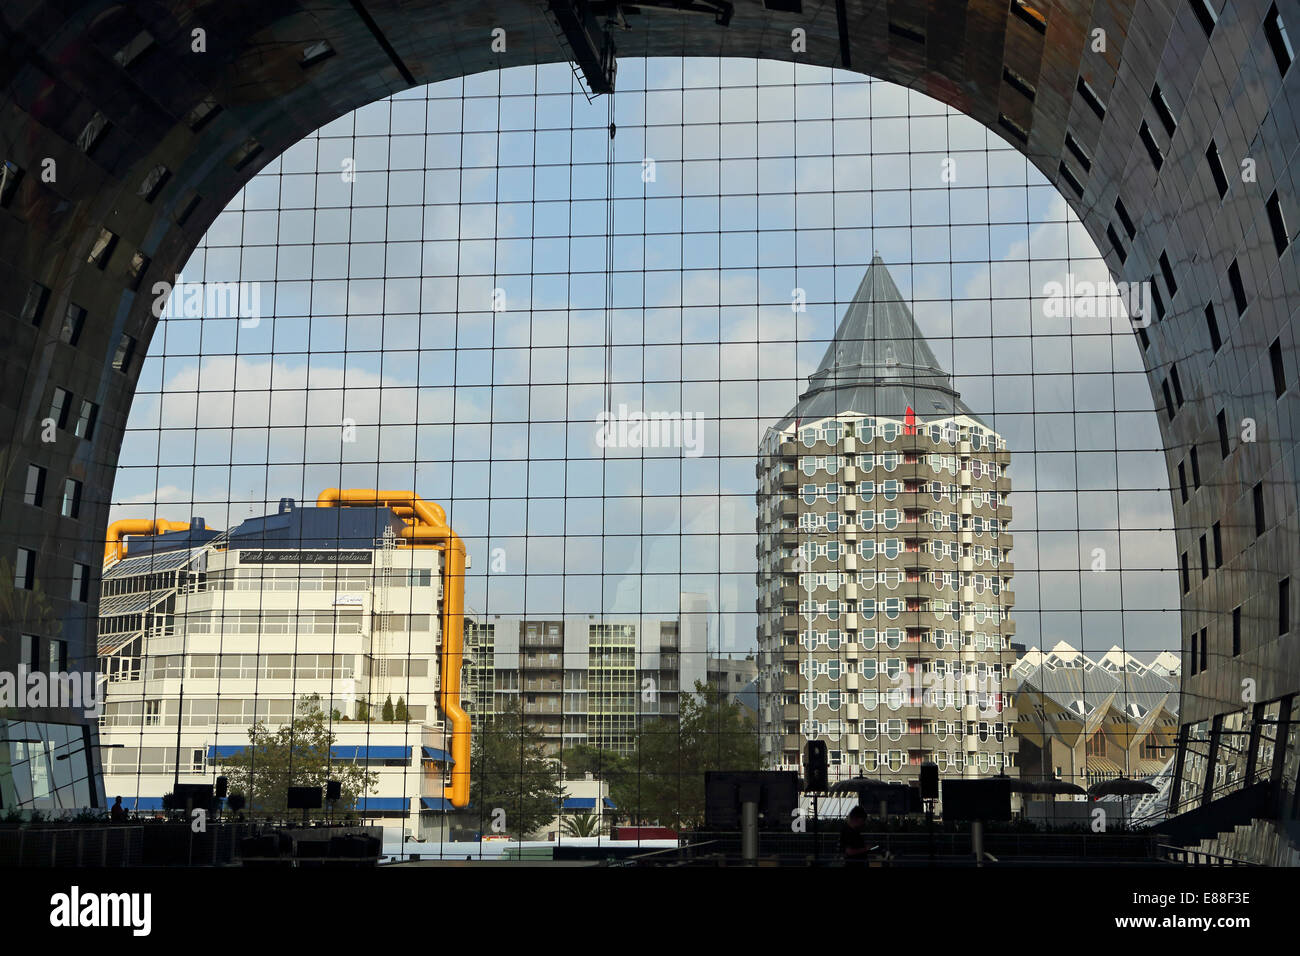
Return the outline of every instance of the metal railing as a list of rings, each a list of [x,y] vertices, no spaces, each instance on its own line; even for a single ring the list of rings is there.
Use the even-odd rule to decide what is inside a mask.
[[[0,864],[11,866],[38,867],[83,866],[134,866],[143,863],[143,826],[118,826],[51,828],[28,827],[0,828]]]
[[[1252,867],[1262,865],[1256,863],[1192,848],[1176,846],[1165,844],[1158,844],[1157,851],[1159,858],[1168,862],[1188,866],[1243,866]]]

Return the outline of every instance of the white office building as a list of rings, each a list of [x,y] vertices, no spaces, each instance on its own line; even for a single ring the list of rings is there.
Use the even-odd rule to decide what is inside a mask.
[[[286,498],[276,514],[248,520],[224,534],[211,531],[195,518],[187,529],[127,539],[126,556],[109,555],[104,572],[98,638],[100,673],[107,686],[100,726],[108,801],[120,795],[127,810],[157,811],[175,783],[214,783],[224,759],[246,749],[254,720],[274,732],[317,698],[333,737],[329,765],[361,764],[375,773],[376,786],[350,809],[354,816],[420,833],[441,827],[451,763],[449,737],[439,710],[443,551],[431,547],[405,547],[402,518],[389,507],[299,508]]]

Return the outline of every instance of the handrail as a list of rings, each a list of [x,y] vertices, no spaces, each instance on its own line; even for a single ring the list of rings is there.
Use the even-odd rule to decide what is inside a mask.
[[[445,510],[438,504],[425,501],[413,491],[402,490],[350,489],[328,488],[318,495],[317,506],[323,508],[354,506],[388,507],[407,523],[398,535],[408,546],[433,548],[443,551],[443,601],[440,688],[440,709],[452,726],[451,748],[453,763],[450,785],[444,789],[444,796],[457,808],[467,807],[470,797],[471,720],[460,701],[460,682],[464,649],[464,580],[469,561],[464,542],[447,524]]]
[[[1157,844],[1156,849],[1164,852],[1161,858],[1175,862],[1190,864],[1195,862],[1187,858],[1195,856],[1201,858],[1200,862],[1212,865],[1241,866],[1257,867],[1261,864],[1193,848],[1183,847],[1167,844]]]
[[[1206,795],[1204,791],[1199,789],[1195,794],[1189,797],[1177,811],[1168,809],[1173,793],[1172,780],[1165,801],[1166,810],[1164,814],[1153,813],[1143,817],[1130,820],[1130,826],[1154,824],[1191,812],[1205,805],[1202,801]],[[1271,782],[1271,768],[1267,771],[1261,768],[1256,771],[1253,779],[1242,778],[1238,780],[1228,781],[1211,787],[1208,793],[1209,803],[1261,783]]]

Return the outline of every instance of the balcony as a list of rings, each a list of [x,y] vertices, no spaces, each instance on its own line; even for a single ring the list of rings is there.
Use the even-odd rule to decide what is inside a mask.
[[[779,511],[780,516],[785,517],[797,517],[799,509],[799,501],[792,499],[785,499],[780,502]]]
[[[930,570],[937,566],[938,560],[928,549],[909,550],[905,549],[900,555],[899,562],[902,568],[906,570]]]
[[[906,481],[930,480],[934,475],[934,469],[923,459],[915,462],[901,462],[890,477]]]
[[[559,717],[563,712],[558,702],[536,702],[534,703],[524,703],[523,708],[525,715],[554,715]]]
[[[793,493],[797,490],[799,482],[799,475],[797,471],[793,469],[787,469],[780,472],[778,478],[778,487],[784,491],[789,493]]]
[[[525,635],[520,642],[521,649],[559,649],[563,647],[563,635]]]

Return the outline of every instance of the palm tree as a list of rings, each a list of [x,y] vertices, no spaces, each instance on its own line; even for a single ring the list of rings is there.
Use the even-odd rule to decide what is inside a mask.
[[[561,831],[568,836],[584,838],[596,836],[600,828],[600,821],[593,813],[583,812],[570,816],[564,817],[561,823]]]

